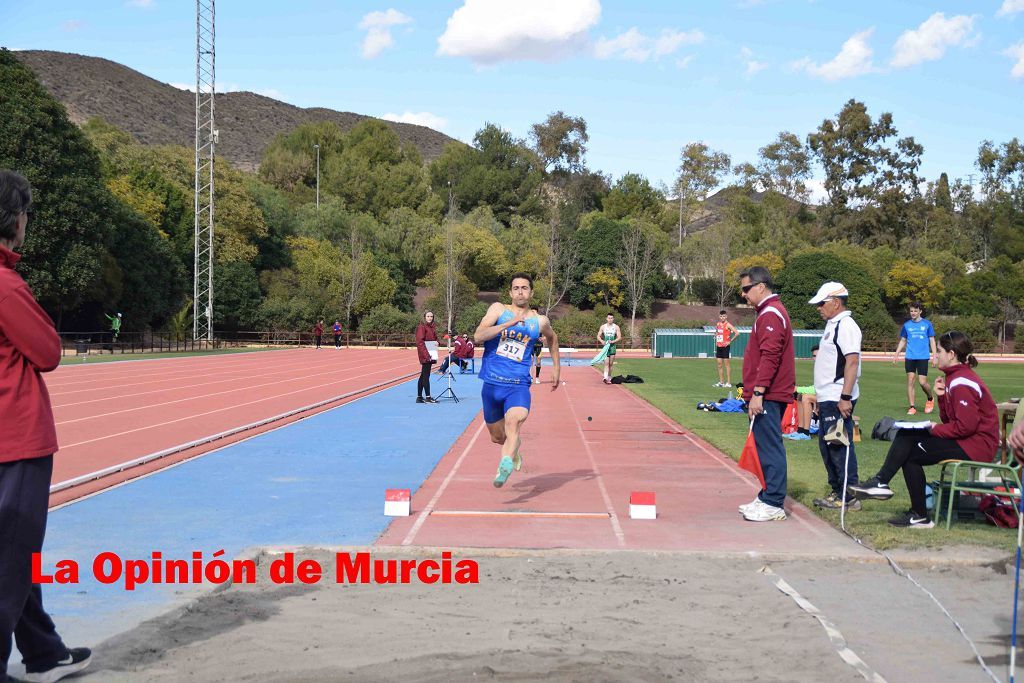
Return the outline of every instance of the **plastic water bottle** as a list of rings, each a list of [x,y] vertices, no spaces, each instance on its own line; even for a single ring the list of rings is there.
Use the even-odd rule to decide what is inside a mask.
[[[733,400],[734,398],[734,391],[732,390],[731,389],[728,393],[728,398],[729,400]]]

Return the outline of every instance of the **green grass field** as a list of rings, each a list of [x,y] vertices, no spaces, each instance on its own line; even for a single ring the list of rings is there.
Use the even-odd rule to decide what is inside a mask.
[[[712,387],[718,376],[712,359],[622,359],[615,364],[615,374],[635,374],[643,378],[646,383],[624,385],[737,461],[747,434],[748,422],[744,414],[705,413],[694,408],[699,401],[719,400],[727,390]],[[847,528],[857,536],[879,548],[898,546],[939,546],[959,544],[974,544],[1008,549],[1015,546],[1016,536],[1012,530],[999,529],[984,522],[954,521],[951,529],[909,530],[888,526],[887,520],[910,507],[902,475],[898,474],[890,483],[896,495],[889,501],[865,501],[861,511],[851,511],[846,515]],[[861,396],[856,408],[864,438],[855,446],[862,479],[875,474],[885,457],[890,442],[870,440],[871,428],[884,414],[901,419],[906,411],[906,376],[901,363],[866,361],[862,367]],[[840,523],[838,512],[819,510],[812,505],[812,500],[829,492],[816,437],[809,441],[785,441],[788,457],[788,494],[836,526]],[[1024,394],[1024,364],[1002,364],[982,362],[977,370],[998,402]],[[797,385],[812,384],[812,362],[797,360]],[[733,359],[733,381],[739,381],[741,359]],[[913,418],[939,420],[937,407],[932,415],[919,414]],[[926,468],[929,480],[938,479],[938,467]],[[924,398],[919,390],[917,405],[922,412]],[[933,379],[938,371],[933,368],[928,378]]]

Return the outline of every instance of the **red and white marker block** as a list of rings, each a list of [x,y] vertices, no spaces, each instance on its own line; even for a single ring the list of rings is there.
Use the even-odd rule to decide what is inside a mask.
[[[633,491],[630,495],[629,505],[630,515],[630,519],[648,519],[653,520],[657,518],[655,499],[655,492],[649,492]]]
[[[411,494],[409,489],[386,489],[384,512],[385,516],[409,516],[411,505]]]

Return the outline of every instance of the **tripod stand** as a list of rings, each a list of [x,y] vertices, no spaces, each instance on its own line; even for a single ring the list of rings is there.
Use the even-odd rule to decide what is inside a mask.
[[[446,370],[441,377],[447,379],[447,388],[437,396],[438,400],[449,397],[458,403],[460,400],[455,393],[452,387],[452,383],[456,381],[453,375],[453,369],[457,364],[460,368],[459,360],[449,351]]]

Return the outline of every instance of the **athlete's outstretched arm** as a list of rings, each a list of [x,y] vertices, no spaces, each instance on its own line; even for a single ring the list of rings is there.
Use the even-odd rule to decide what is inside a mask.
[[[500,335],[502,331],[524,320],[524,315],[519,315],[515,316],[510,320],[500,325],[496,324],[498,319],[504,310],[504,305],[495,301],[489,308],[479,325],[474,334],[474,342],[477,344],[482,344]]]
[[[560,385],[560,355],[557,335],[553,329],[547,316],[540,316],[540,332],[548,346],[552,358],[553,366],[553,382],[552,391],[556,390]]]

